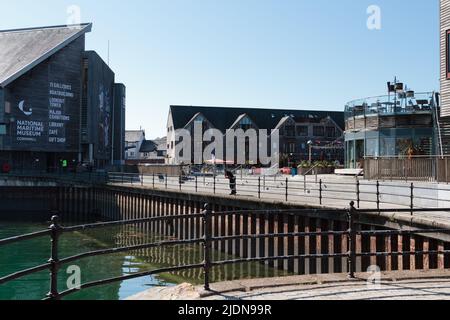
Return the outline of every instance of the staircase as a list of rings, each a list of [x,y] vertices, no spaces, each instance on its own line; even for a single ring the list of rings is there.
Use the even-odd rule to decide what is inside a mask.
[[[421,148],[423,152],[423,154],[427,155],[431,155],[435,154],[435,148],[433,147],[432,138],[426,138],[428,139],[423,139],[421,144]],[[405,151],[404,154],[407,154],[407,151]]]
[[[442,143],[442,147],[443,155],[450,155],[450,118],[446,117],[448,118],[442,118],[439,120],[440,126],[441,139]]]

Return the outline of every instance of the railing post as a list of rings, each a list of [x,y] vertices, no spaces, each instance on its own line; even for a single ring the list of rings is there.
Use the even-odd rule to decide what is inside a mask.
[[[52,300],[60,300],[58,289],[58,273],[59,267],[58,246],[61,227],[59,224],[59,217],[55,215],[52,218],[52,225],[50,226],[51,234],[51,256],[49,261],[50,265],[50,291],[46,296]]]
[[[304,176],[304,191],[305,195],[307,191],[307,178],[305,174]]]
[[[144,173],[141,173],[141,185],[143,188],[144,184]]]
[[[356,179],[356,185],[357,191],[356,189],[357,197],[357,208],[360,209],[360,204],[361,200],[360,195],[361,191],[360,193],[360,181],[358,177]]]
[[[415,215],[414,214],[414,183],[411,183],[410,192],[411,190],[410,198],[410,202],[411,216]]]
[[[319,197],[320,205],[322,205],[323,201],[323,184],[322,179],[320,179],[319,186]]]
[[[349,241],[348,264],[348,269],[349,273],[348,275],[350,279],[354,279],[355,278],[356,266],[356,232],[354,220],[357,210],[355,207],[355,203],[352,201],[350,204],[350,208],[348,212],[348,217],[349,227],[348,231]]]
[[[196,176],[195,179],[195,191],[197,194],[198,190],[198,176]]]
[[[182,176],[180,173],[179,180],[179,190],[182,191]]]
[[[261,177],[259,177],[258,180],[258,199],[261,199]]]
[[[165,177],[165,189],[168,189],[168,174],[166,174]]]
[[[154,190],[155,188],[155,174],[153,174],[152,180],[152,184]]]
[[[210,288],[210,282],[211,260],[211,250],[212,226],[211,222],[212,216],[212,211],[210,205],[206,204],[204,207],[203,215],[204,231],[204,289],[209,292]]]
[[[213,191],[215,195],[216,193],[216,176],[214,173],[213,182]]]
[[[377,200],[377,210],[380,211],[380,184],[379,180],[377,180],[376,184],[377,192],[376,190]]]
[[[285,195],[286,197],[286,202],[288,202],[289,194],[289,180],[290,179],[286,178],[286,191],[285,189],[286,193]]]

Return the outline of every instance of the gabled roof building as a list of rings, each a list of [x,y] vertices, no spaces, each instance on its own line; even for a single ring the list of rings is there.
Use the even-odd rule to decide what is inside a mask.
[[[180,164],[179,157],[176,153],[176,131],[180,129],[193,130],[193,123],[200,121],[204,130],[216,129],[225,134],[230,129],[241,129],[245,131],[249,129],[268,130],[269,135],[271,130],[278,129],[280,133],[280,166],[290,165],[309,159],[311,142],[315,147],[312,152],[312,160],[326,160],[343,162],[344,158],[343,143],[343,135],[345,124],[343,112],[294,110],[243,108],[205,107],[187,106],[170,106],[167,128],[167,163],[172,164]],[[225,159],[229,163],[236,162],[235,159]],[[251,165],[259,165],[256,163],[247,163]],[[202,159],[206,162],[212,159]],[[331,145],[335,147],[326,147]]]
[[[122,164],[124,160],[125,104],[125,85],[115,83],[115,74],[103,60],[94,52],[85,50],[85,36],[92,30],[92,24],[31,28],[0,31],[0,164],[7,164],[14,170],[28,169],[45,170],[58,169],[63,161],[73,167],[86,163],[101,168],[111,164]]]

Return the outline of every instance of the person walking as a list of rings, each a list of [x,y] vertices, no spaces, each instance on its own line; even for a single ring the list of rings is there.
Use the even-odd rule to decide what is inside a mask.
[[[226,171],[225,176],[230,182],[230,186],[231,194],[229,195],[237,195],[236,182],[236,178],[232,172],[230,171]]]

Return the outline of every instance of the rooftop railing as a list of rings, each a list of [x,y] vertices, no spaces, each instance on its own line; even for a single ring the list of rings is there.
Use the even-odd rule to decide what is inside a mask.
[[[371,97],[355,100],[348,103],[345,108],[345,115],[346,119],[354,117],[358,117],[378,115],[395,115],[421,113],[430,113],[436,106],[433,93],[428,92],[426,93],[417,93],[410,96],[405,93],[404,95],[396,94],[381,96]]]

